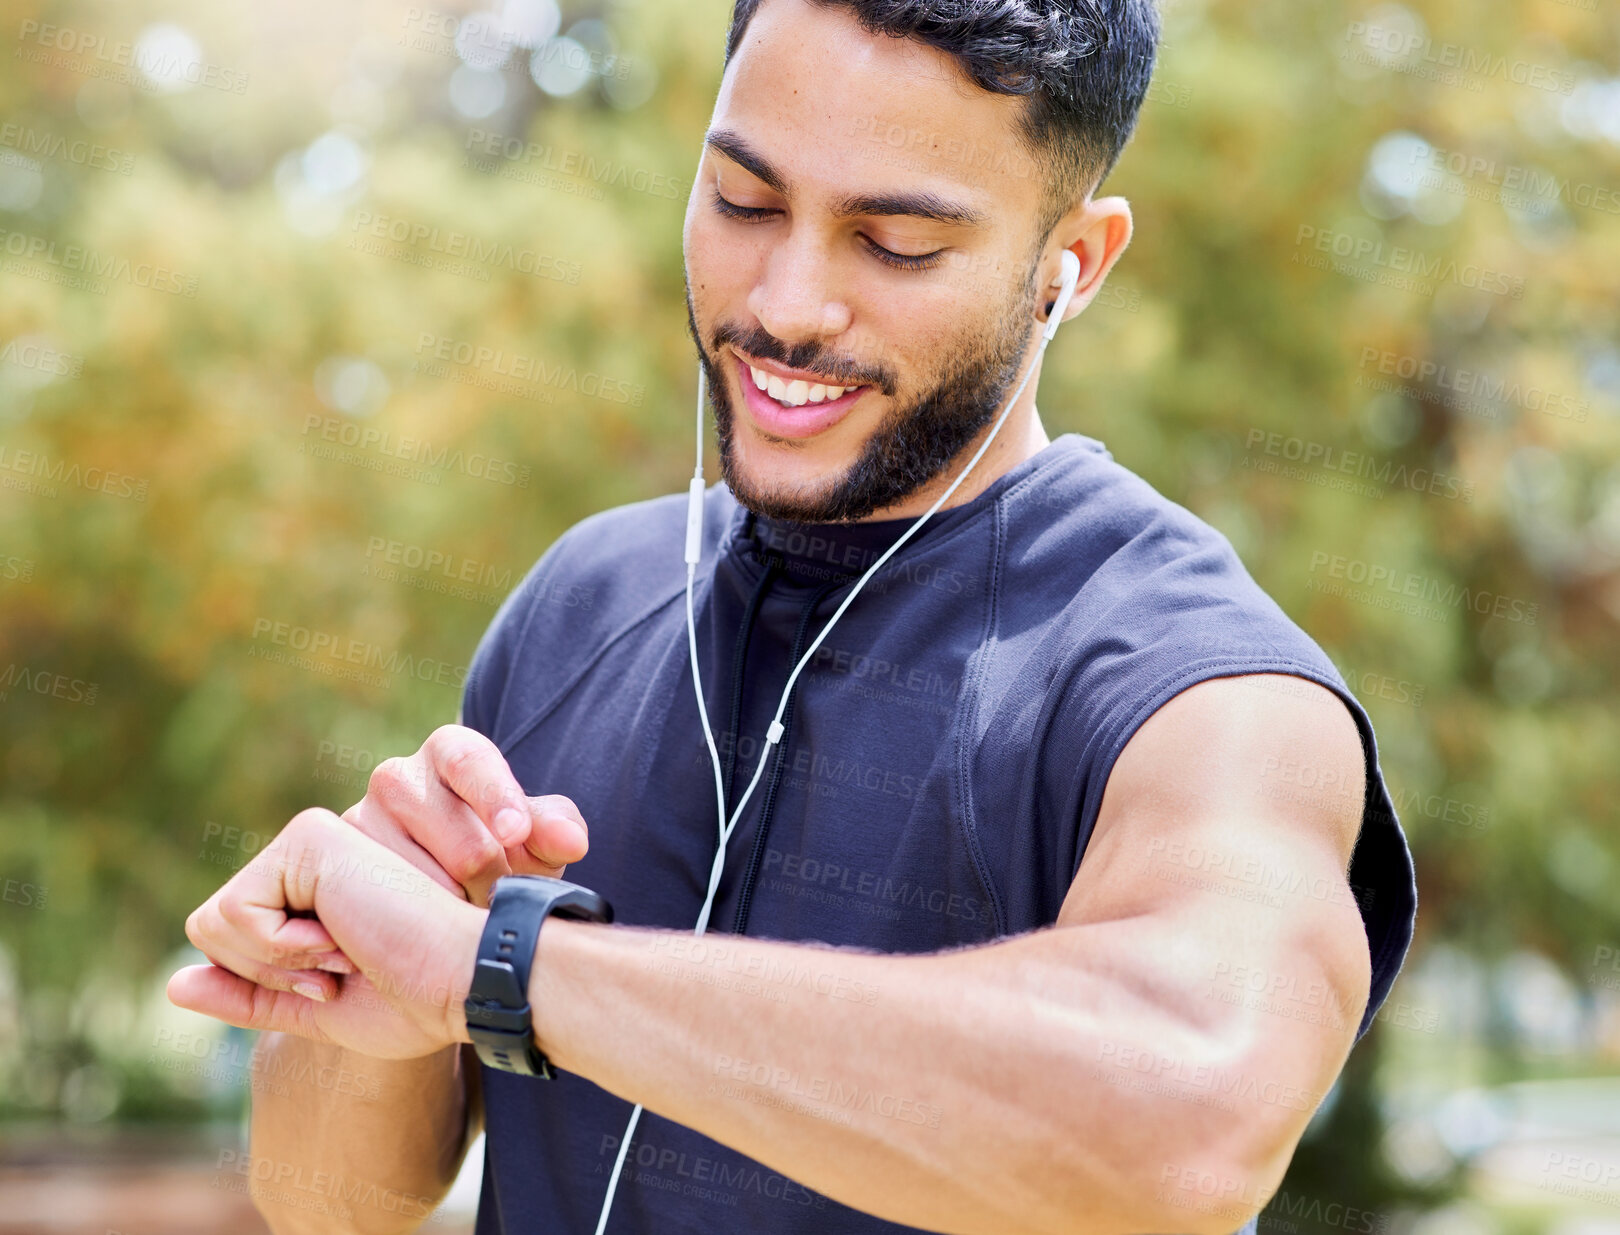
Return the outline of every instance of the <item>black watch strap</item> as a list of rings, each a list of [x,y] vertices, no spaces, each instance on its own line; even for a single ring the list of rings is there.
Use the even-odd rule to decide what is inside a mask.
[[[541,925],[549,914],[604,923],[612,922],[612,907],[597,893],[567,881],[534,875],[512,875],[497,879],[491,899],[489,915],[479,943],[475,971],[464,1006],[468,1032],[480,1060],[488,1067],[549,1080],[555,1076],[550,1063],[534,1041],[531,1009],[527,994],[531,967]]]

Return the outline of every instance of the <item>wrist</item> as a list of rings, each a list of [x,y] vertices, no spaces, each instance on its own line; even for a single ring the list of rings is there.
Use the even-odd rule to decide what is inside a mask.
[[[474,960],[460,1028],[471,1039],[482,1063],[496,1069],[549,1080],[555,1076],[552,1061],[539,1042],[558,1038],[549,1028],[560,1019],[552,1014],[566,1009],[567,992],[559,992],[558,971],[564,969],[573,918],[605,923],[612,922],[612,906],[596,892],[565,880],[538,876],[507,876],[496,882]],[[542,1009],[547,1028],[541,1029]]]
[[[448,1044],[471,1044],[471,1038],[467,1030],[464,1002],[475,966],[480,942],[489,914],[489,909],[458,900],[447,923],[446,946],[451,965],[452,979],[446,986],[445,1028]]]
[[[527,987],[534,1038],[541,1051],[559,1067],[567,1067],[559,1059],[556,1052],[560,1044],[561,1009],[566,1006],[569,959],[577,947],[581,933],[592,929],[596,924],[554,916],[547,920],[539,935]]]

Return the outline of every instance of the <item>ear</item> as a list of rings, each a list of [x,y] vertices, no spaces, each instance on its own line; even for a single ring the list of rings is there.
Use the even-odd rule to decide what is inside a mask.
[[[1108,197],[1087,202],[1053,229],[1053,239],[1064,241],[1049,251],[1044,268],[1053,288],[1057,286],[1060,271],[1059,252],[1064,247],[1074,252],[1081,262],[1080,278],[1063,320],[1067,321],[1080,313],[1095,297],[1115,263],[1128,245],[1133,232],[1133,220],[1127,199],[1121,197]],[[1051,308],[1053,301],[1049,298],[1044,301],[1043,314]]]

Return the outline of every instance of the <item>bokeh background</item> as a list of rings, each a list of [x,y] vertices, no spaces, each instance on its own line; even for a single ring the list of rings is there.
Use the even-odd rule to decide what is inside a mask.
[[[252,1072],[247,1036],[167,1006],[162,981],[187,956],[183,917],[301,808],[357,801],[371,767],[455,716],[464,665],[500,600],[559,533],[593,511],[685,487],[695,375],[682,305],[681,220],[721,68],[726,0],[516,0],[490,9],[245,0],[0,1],[0,1231],[176,1232],[257,1229],[235,1172]],[[1102,438],[1118,460],[1226,532],[1257,579],[1329,652],[1370,710],[1420,875],[1415,949],[1384,1011],[1310,1128],[1263,1232],[1620,1232],[1620,706],[1620,6],[1594,0],[1168,0],[1161,64],[1135,140],[1105,188],[1132,200],[1138,233],[1105,293],[1048,353],[1040,403],[1047,428]],[[467,1230],[476,1183],[465,1178],[427,1230]]]

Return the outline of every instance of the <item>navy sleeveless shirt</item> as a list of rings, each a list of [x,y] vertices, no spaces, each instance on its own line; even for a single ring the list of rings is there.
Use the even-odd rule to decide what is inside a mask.
[[[782,744],[734,830],[708,930],[915,954],[994,940],[1052,924],[1079,869],[1114,760],[1145,718],[1179,692],[1207,678],[1254,673],[1292,674],[1325,685],[1343,700],[1360,729],[1369,773],[1362,828],[1349,873],[1371,950],[1371,998],[1356,1035],[1365,1033],[1401,967],[1412,936],[1416,897],[1412,857],[1379,769],[1371,722],[1326,655],[1253,581],[1224,536],[1123,467],[1094,439],[1066,433],[965,504],[936,513],[864,587],[797,681]],[[590,853],[567,876],[607,896],[619,922],[692,931],[704,897],[718,832],[715,784],[692,689],[685,615],[684,492],[598,513],[563,533],[503,604],[476,650],[464,691],[463,722],[496,741],[528,794],[563,793],[577,803],[590,828]],[[719,483],[707,489],[702,557],[694,590],[699,662],[708,713],[727,774],[728,816],[753,775],[765,731],[793,666],[859,577],[915,520],[806,525],[754,517]],[[483,1068],[487,1139],[477,1235],[593,1232],[632,1105],[572,1073],[547,1083]],[[883,1235],[917,1230],[852,1209],[688,1128],[644,1111],[618,1184],[607,1231]]]

